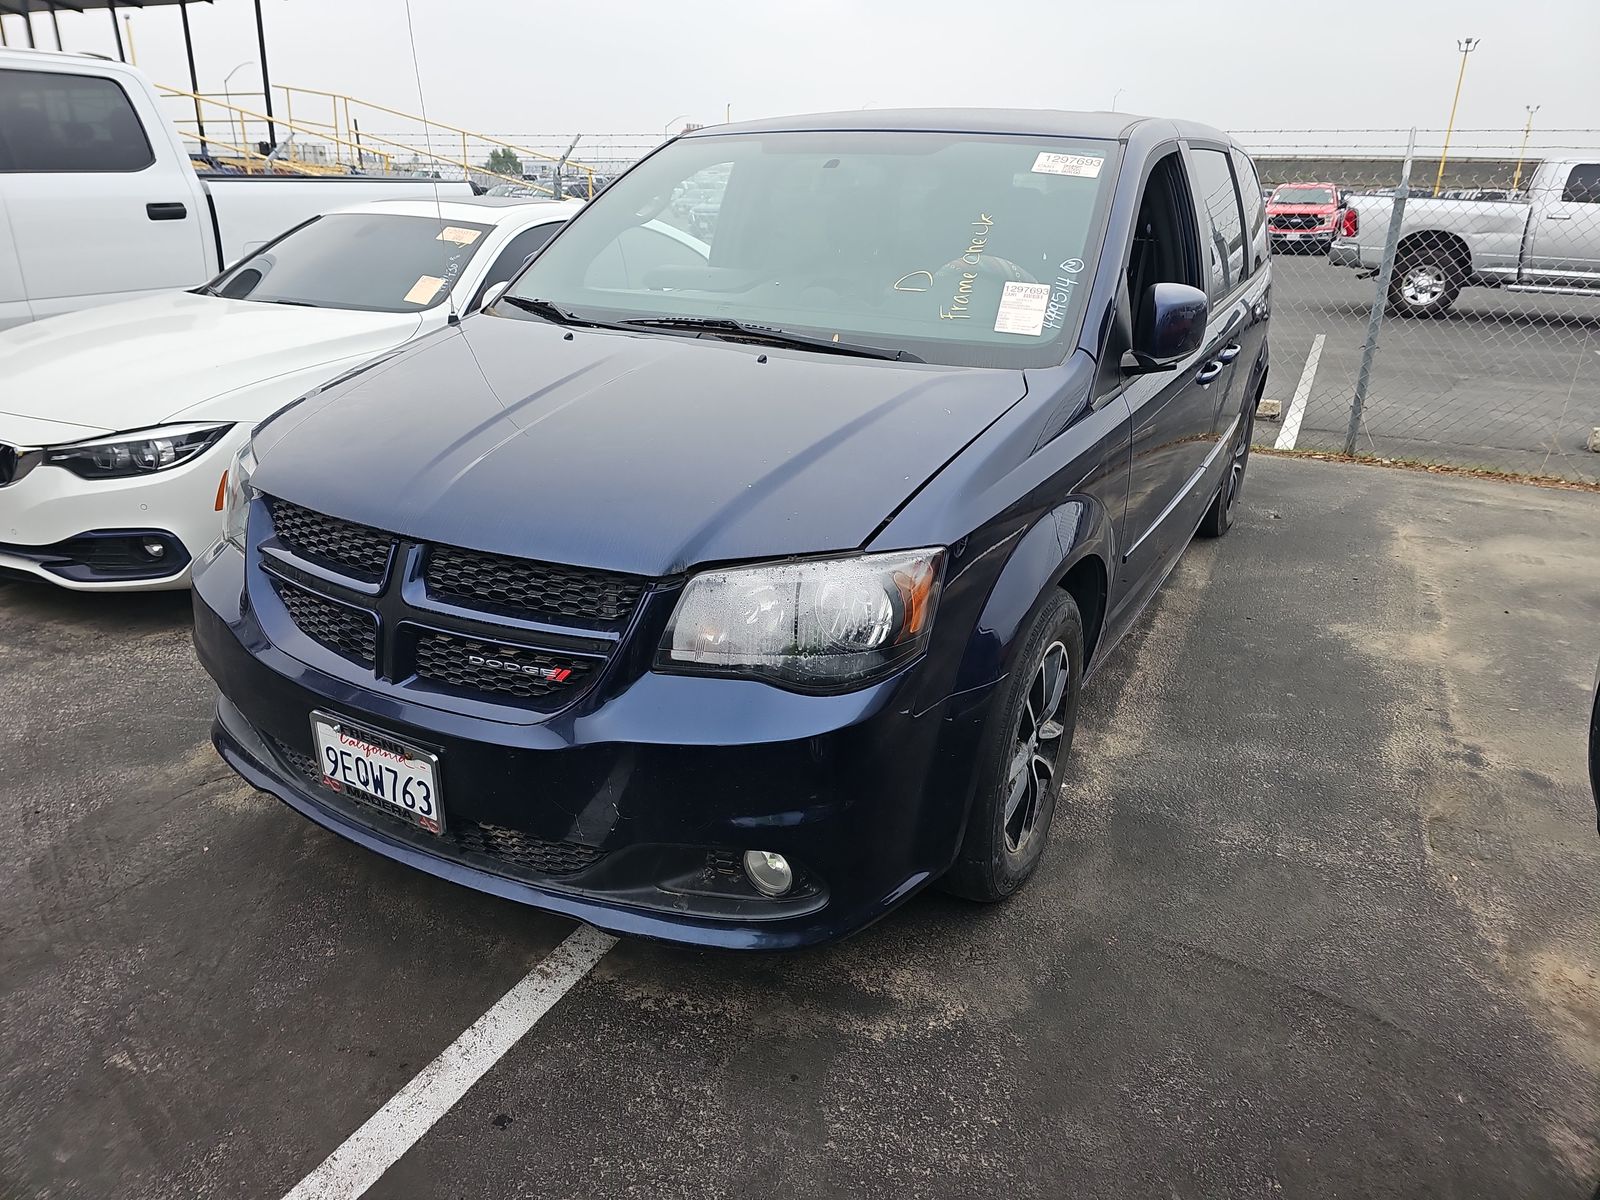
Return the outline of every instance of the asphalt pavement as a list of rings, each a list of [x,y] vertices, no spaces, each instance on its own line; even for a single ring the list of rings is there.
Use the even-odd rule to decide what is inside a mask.
[[[434,1123],[407,1132],[368,1196],[1507,1197],[1589,1200],[1600,1173],[1600,852],[1582,745],[1600,640],[1600,495],[1306,461],[1256,458],[1239,524],[1226,540],[1192,546],[1155,604],[1089,687],[1047,859],[1012,903],[985,909],[929,893],[847,942],[794,955],[742,956],[619,941]],[[189,646],[186,596],[78,597],[26,583],[0,583],[0,801],[12,824],[0,856],[0,1197],[285,1197],[570,935],[575,926],[405,870],[341,841],[235,781],[206,743],[211,694]]]
[[[1591,432],[1600,426],[1600,298],[1514,293],[1496,289],[1467,288],[1450,314],[1437,320],[1384,319],[1356,449],[1362,454],[1429,461],[1593,482],[1600,479],[1600,455],[1586,450]],[[1273,257],[1274,280],[1270,378],[1266,395],[1289,409],[1319,335],[1322,340],[1295,449],[1341,450],[1344,444],[1377,282],[1349,269],[1331,267],[1324,256],[1279,253]],[[1255,433],[1259,444],[1274,445],[1282,426],[1263,421]]]

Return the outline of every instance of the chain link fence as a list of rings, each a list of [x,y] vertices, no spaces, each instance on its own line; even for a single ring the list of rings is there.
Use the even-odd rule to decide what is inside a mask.
[[[1464,467],[1590,483],[1600,482],[1600,132],[1565,131],[1524,152],[1518,131],[1475,131],[1440,164],[1440,133],[1419,133],[1410,154],[1405,133],[1387,142],[1370,131],[1321,135],[1332,147],[1304,134],[1240,133],[1261,174],[1274,253],[1272,370],[1255,440],[1265,446]]]

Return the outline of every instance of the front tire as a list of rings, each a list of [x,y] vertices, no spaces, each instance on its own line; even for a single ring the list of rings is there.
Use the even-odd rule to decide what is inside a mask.
[[[990,710],[979,749],[979,777],[966,830],[956,862],[940,882],[944,890],[977,902],[999,902],[1014,893],[1033,873],[1047,845],[1062,769],[1073,740],[1083,672],[1084,636],[1081,614],[1072,596],[1056,588],[1033,618],[1010,676]]]

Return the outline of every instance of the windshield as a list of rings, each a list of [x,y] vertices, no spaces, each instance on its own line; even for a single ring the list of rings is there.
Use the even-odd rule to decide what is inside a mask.
[[[215,295],[252,301],[386,312],[413,312],[428,309],[441,302],[482,243],[490,225],[429,217],[366,213],[348,213],[317,217],[245,259],[208,286]]]
[[[910,132],[805,132],[689,137],[669,145],[614,183],[525,271],[512,290],[517,299],[547,301],[581,318],[610,322],[669,317],[735,321],[948,364],[1007,367],[1041,366],[1061,361],[1077,332],[1116,168],[1116,143],[1055,138]]]
[[[1334,203],[1331,189],[1320,187],[1301,187],[1289,188],[1278,188],[1272,198],[1272,203],[1294,205],[1325,205]]]

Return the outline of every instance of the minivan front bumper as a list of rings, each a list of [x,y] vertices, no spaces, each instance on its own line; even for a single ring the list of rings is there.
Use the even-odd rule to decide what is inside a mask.
[[[979,726],[992,683],[917,711],[911,685],[921,662],[872,687],[840,696],[798,695],[753,681],[645,673],[624,691],[580,715],[520,725],[401,702],[321,673],[273,647],[243,601],[243,557],[226,548],[198,575],[194,637],[201,661],[221,689],[212,739],[224,759],[245,779],[324,827],[379,853],[439,877],[622,933],[725,948],[779,949],[832,940],[870,923],[941,873],[953,859],[961,838]],[[333,713],[438,754],[445,834],[424,832],[322,786],[311,753],[311,712]],[[737,865],[748,848],[778,852],[794,863],[798,880],[792,894],[771,900],[752,889]],[[451,836],[455,827],[493,830],[529,853],[509,859],[484,852],[484,840]]]

